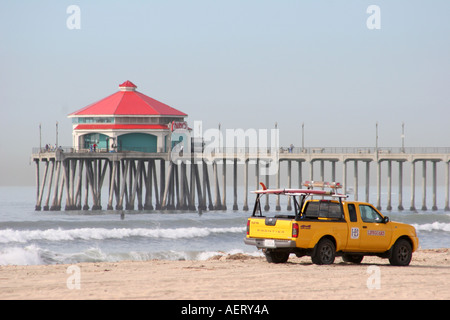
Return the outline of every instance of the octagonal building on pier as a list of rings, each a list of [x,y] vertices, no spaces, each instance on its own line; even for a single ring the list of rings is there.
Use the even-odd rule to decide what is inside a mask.
[[[136,85],[128,80],[119,85],[119,91],[68,115],[72,119],[73,131],[73,146],[75,150],[80,151],[96,150],[106,152],[136,151],[141,152],[169,152],[171,127],[172,122],[183,122],[188,115],[138,91]]]

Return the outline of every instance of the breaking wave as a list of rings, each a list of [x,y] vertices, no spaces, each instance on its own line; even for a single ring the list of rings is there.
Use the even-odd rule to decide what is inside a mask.
[[[0,265],[35,265],[46,264],[41,256],[42,252],[36,245],[32,245],[24,248],[14,247],[4,249],[0,251]]]
[[[66,230],[62,229],[32,230],[18,230],[8,229],[0,230],[0,243],[12,243],[10,242],[24,243],[37,240],[56,241],[89,240],[120,239],[131,237],[157,238],[170,239],[181,239],[202,237],[206,237],[214,234],[235,233],[241,233],[245,231],[245,227],[213,228],[205,228],[191,227],[189,228],[159,229],[131,228],[116,228],[112,229],[100,228],[86,228],[70,229]]]
[[[47,249],[43,249],[33,244],[25,247],[11,247],[0,250],[0,265],[39,265],[62,264],[69,264],[87,262],[116,262],[124,260],[140,261],[144,261],[156,259],[161,260],[195,260],[204,261],[216,256],[224,256],[237,253],[244,253],[239,249],[233,249],[226,252],[220,251],[175,251],[173,250],[161,252],[139,252],[139,251],[107,253],[97,247],[91,247],[83,251],[72,253],[58,253]],[[262,256],[258,251],[253,253],[246,253],[246,255],[253,256]]]
[[[434,223],[418,224],[412,224],[416,229],[418,231],[428,231],[430,232],[435,231],[439,231],[450,232],[450,223],[436,222],[432,222]]]

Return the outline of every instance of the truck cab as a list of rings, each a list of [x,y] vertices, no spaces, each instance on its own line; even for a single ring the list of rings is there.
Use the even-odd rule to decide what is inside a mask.
[[[388,217],[383,215],[373,206],[369,203],[347,200],[347,196],[336,192],[340,187],[340,183],[305,182],[306,189],[267,189],[263,184],[263,189],[255,191],[256,195],[255,205],[252,215],[247,222],[247,234],[244,242],[249,245],[253,245],[264,252],[268,262],[277,263],[287,262],[290,254],[301,256],[309,255],[315,264],[330,264],[334,262],[336,256],[342,256],[346,262],[360,263],[365,255],[374,255],[384,258],[388,258],[392,265],[409,265],[413,253],[418,247],[418,239],[414,227],[406,224],[391,221]],[[264,216],[261,210],[260,198],[264,195],[283,195],[292,197],[294,204],[294,215],[286,215]],[[325,190],[326,186],[333,190]],[[313,189],[318,186],[319,190]]]

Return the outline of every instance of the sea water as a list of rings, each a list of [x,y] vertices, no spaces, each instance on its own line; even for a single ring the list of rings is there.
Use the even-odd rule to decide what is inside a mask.
[[[243,253],[254,255],[262,255],[255,247],[245,245],[243,241],[246,230],[246,221],[252,211],[242,211],[242,201],[238,202],[240,210],[232,211],[232,199],[227,199],[227,211],[184,212],[166,213],[155,211],[117,211],[113,210],[87,211],[34,211],[36,192],[34,187],[0,187],[0,265],[68,264],[82,262],[165,259],[170,260],[204,260],[216,255]],[[450,213],[442,209],[435,211],[381,211],[392,220],[411,224],[416,228],[421,248],[450,248]],[[249,205],[251,208],[255,197],[249,194]],[[275,208],[275,196],[270,203],[272,209]],[[284,211],[287,205],[282,202],[282,207]]]

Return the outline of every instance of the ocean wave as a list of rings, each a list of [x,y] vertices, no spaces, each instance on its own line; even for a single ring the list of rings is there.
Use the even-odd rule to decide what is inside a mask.
[[[432,222],[434,223],[418,224],[412,224],[416,229],[418,231],[430,231],[428,232],[437,231],[441,231],[450,232],[450,223],[436,222]]]
[[[100,228],[57,229],[37,230],[18,230],[8,229],[0,230],[0,243],[24,243],[37,240],[56,241],[89,240],[120,239],[131,237],[158,238],[173,239],[181,239],[202,237],[206,237],[213,234],[236,233],[241,233],[245,231],[245,227],[213,228],[206,228],[191,227],[187,228],[159,229],[131,228],[116,228],[112,229]]]
[[[35,245],[31,245],[24,248],[14,247],[6,248],[0,251],[0,265],[37,265],[46,264],[43,258],[41,258],[42,250]]]
[[[126,260],[138,261],[159,260],[193,260],[204,261],[216,256],[225,256],[238,253],[243,253],[241,249],[234,249],[226,251],[172,251],[174,250],[155,252],[134,251],[126,252],[117,252],[107,253],[97,247],[90,247],[83,251],[74,253],[57,253],[47,249],[43,249],[33,244],[25,247],[11,247],[0,250],[0,265],[40,265],[63,264],[70,264],[88,262],[116,262]],[[262,256],[261,252],[244,253],[251,256]]]

